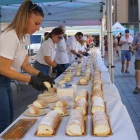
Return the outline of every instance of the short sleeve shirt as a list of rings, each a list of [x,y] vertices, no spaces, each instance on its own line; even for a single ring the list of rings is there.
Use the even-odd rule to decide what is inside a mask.
[[[140,32],[136,34],[133,41],[133,45],[136,46],[138,44],[140,44]],[[135,59],[140,60],[140,45],[136,47]]]
[[[50,56],[51,61],[54,61],[56,53],[56,44],[54,43],[53,42],[51,38],[47,38],[49,39],[47,40],[42,43],[40,48],[38,52],[37,53],[36,59],[40,64],[49,65],[45,62],[44,57],[45,56]]]
[[[15,31],[16,30],[10,30],[8,31],[4,31],[0,36],[0,56],[1,56],[8,59],[13,60],[11,67],[13,69],[17,71],[19,70],[23,63],[28,52],[27,50],[27,46],[29,43],[29,39],[28,41],[26,37],[21,40],[19,40],[17,35]]]
[[[71,36],[71,38],[70,36],[66,42],[67,48],[70,50],[75,50],[77,53],[78,51],[78,43],[75,37],[76,36]],[[69,59],[69,63],[73,63],[75,61],[76,55],[72,54],[71,51],[69,51],[68,54]]]
[[[130,34],[129,37],[130,38],[126,38],[125,36],[122,36],[120,39],[121,42],[127,42],[123,44],[122,45],[122,50],[129,50],[129,44],[127,43],[133,43],[133,38]]]

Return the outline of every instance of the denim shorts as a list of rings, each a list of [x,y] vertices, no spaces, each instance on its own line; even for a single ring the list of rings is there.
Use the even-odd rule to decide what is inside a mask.
[[[131,52],[128,50],[122,50],[121,53],[121,59],[124,60],[131,61]]]

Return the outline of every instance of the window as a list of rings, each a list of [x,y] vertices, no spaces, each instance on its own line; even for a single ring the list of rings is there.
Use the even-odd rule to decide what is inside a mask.
[[[129,8],[128,6],[129,10],[129,22],[138,22],[138,0],[129,0]]]

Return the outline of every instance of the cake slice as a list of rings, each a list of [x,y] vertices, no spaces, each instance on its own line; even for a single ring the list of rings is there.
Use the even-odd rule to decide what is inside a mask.
[[[37,107],[37,108],[41,108],[45,107],[45,103],[41,100],[37,100],[33,102],[33,105]]]
[[[57,101],[55,105],[55,106],[66,107],[67,107],[67,102],[64,100],[59,100],[61,101]]]
[[[39,114],[40,113],[38,108],[36,106],[32,105],[31,104],[28,108],[30,113],[33,114]]]
[[[67,112],[66,108],[59,106],[57,106],[53,109],[61,115],[63,115],[67,114]]]
[[[103,98],[98,96],[95,96],[92,101],[92,113],[95,113],[97,111],[101,111],[105,112],[105,107]]]
[[[86,114],[87,110],[87,102],[85,98],[79,98],[76,103],[76,109],[82,110],[84,116]]]
[[[87,99],[88,93],[88,91],[84,89],[83,89],[78,92],[76,97],[75,100],[76,102],[79,98],[83,98]]]
[[[82,135],[85,131],[84,124],[84,118],[83,114],[81,110],[80,110],[75,109],[71,111],[68,123],[66,129],[66,133],[71,136],[78,136]]]
[[[59,113],[53,110],[53,111],[48,112],[46,116],[42,119],[38,127],[37,131],[37,135],[52,135],[54,133],[57,126],[61,118],[60,117]]]
[[[98,111],[93,114],[93,119],[92,117],[93,121],[93,125],[92,123],[93,127],[93,134],[98,135],[104,135],[102,136],[109,134],[110,133],[110,129],[108,121],[105,113],[101,111]]]

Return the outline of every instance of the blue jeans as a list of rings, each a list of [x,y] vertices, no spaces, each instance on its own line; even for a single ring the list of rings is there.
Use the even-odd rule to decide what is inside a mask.
[[[68,63],[66,64],[60,64],[65,70],[71,65]]]
[[[0,75],[0,134],[3,131],[12,123],[14,114],[13,103],[12,90],[10,86],[10,84],[11,80],[8,78],[4,76]]]
[[[35,61],[34,65],[34,69],[35,68],[41,72],[43,72],[46,76],[50,76],[49,73],[49,66],[40,64],[39,62]]]

